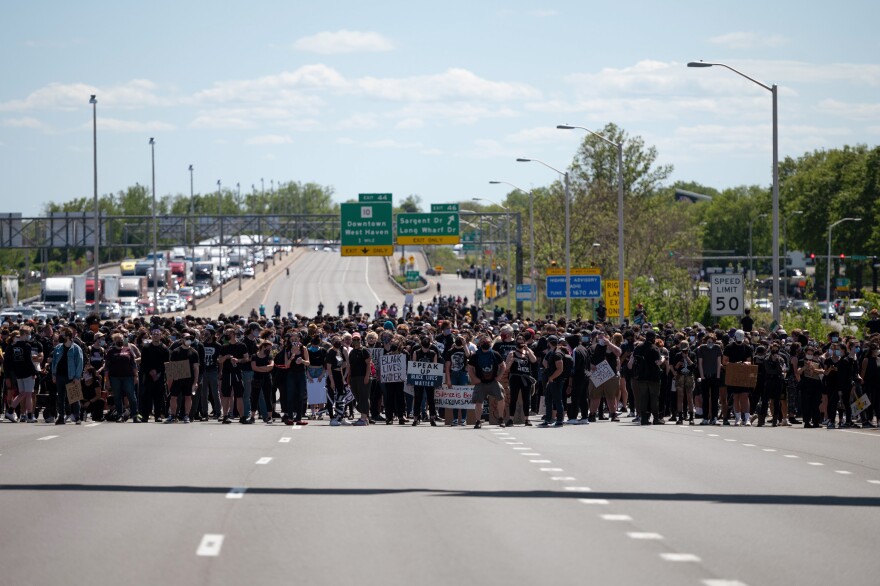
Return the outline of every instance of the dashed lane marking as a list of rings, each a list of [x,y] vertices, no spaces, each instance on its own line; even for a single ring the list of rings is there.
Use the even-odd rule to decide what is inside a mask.
[[[261,465],[267,464],[272,461],[272,457],[262,457],[256,461],[256,464]]]
[[[606,499],[588,498],[582,498],[577,500],[584,505],[608,505],[610,502]]]
[[[247,489],[246,487],[233,487],[226,496],[227,499],[242,499]]]
[[[566,486],[563,490],[574,492],[591,492],[591,489],[589,487],[579,486]]]
[[[814,466],[824,466],[824,464],[820,462],[808,462],[809,465]]]
[[[776,449],[768,448],[764,448],[763,451],[768,452],[774,452],[778,451]]]
[[[632,539],[643,540],[662,540],[663,538],[662,534],[651,532],[627,532],[627,536]]]
[[[196,556],[202,556],[215,557],[219,555],[224,539],[224,535],[220,534],[205,534],[202,539],[197,549]]]
[[[551,463],[551,460],[541,459],[535,459],[528,462],[533,463],[547,464]]]
[[[545,472],[562,472],[563,470],[562,468],[558,468],[555,467],[551,468],[539,468],[540,471]]]
[[[282,436],[279,440],[279,443],[288,443],[291,441],[291,437],[287,436],[283,437]]]
[[[506,442],[505,441],[506,445],[522,445],[525,443],[523,442]]]
[[[529,456],[533,457],[542,455],[540,453],[530,452],[521,452],[521,455],[525,456]]]
[[[787,454],[783,456],[786,458],[799,458],[799,456],[790,454]]]
[[[851,475],[852,473],[852,472],[845,470],[837,470],[835,471],[837,474],[844,475]]]
[[[102,422],[94,422],[92,423],[87,424],[83,427],[94,427],[98,426],[102,424]]]
[[[625,522],[632,521],[632,517],[628,515],[622,514],[604,514],[599,516],[604,520],[615,522]]]
[[[38,438],[37,437],[37,441],[44,441],[53,439],[59,437],[58,435],[48,435],[50,436],[46,436]]]
[[[566,476],[555,476],[550,478],[552,479],[550,480],[559,481],[574,481],[575,479],[574,477]]]
[[[746,584],[740,581],[736,580],[714,579],[707,579],[702,581],[704,586],[747,586]]]
[[[755,444],[747,443],[743,443],[745,444],[740,444],[746,447],[755,447]]]
[[[659,555],[663,560],[673,562],[699,562],[701,561],[699,557],[693,554],[683,553],[663,553]]]
[[[723,440],[726,442],[735,442],[738,440],[734,439],[727,438]]]
[[[528,447],[514,447],[513,450],[523,451],[530,450],[532,449]]]
[[[707,434],[709,438],[710,437],[719,437],[719,434]]]

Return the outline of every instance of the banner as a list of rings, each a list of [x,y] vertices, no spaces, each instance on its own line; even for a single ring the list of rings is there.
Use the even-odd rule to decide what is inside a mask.
[[[613,378],[616,374],[607,361],[603,360],[601,363],[595,366],[596,370],[590,372],[590,378],[594,386],[598,388],[604,383]]]
[[[435,390],[435,403],[438,408],[473,409],[473,386],[461,385],[460,386],[442,387]]]
[[[382,383],[406,382],[406,354],[382,354],[380,364],[380,379]]]
[[[324,377],[310,381],[307,380],[307,403],[310,405],[323,405],[326,401],[326,378]]]
[[[409,361],[407,364],[407,379],[406,381],[408,385],[436,388],[443,384],[444,372],[444,363],[433,363]]]

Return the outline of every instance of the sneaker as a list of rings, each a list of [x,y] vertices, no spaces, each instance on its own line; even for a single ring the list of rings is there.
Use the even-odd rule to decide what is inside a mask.
[[[737,427],[740,426],[740,420],[736,419],[738,420],[735,420],[733,426]]]
[[[711,424],[710,420],[704,419],[700,422],[701,427],[702,426],[711,425]],[[692,421],[691,423],[693,423]]]
[[[531,422],[527,419],[526,420],[524,424],[526,426],[533,426]]]
[[[744,426],[748,426],[747,427],[752,425],[752,421],[750,420],[745,420],[744,422]]]
[[[716,419],[718,418],[712,418],[710,421],[710,425],[717,426],[721,425],[721,423]],[[729,425],[729,422],[728,423]]]
[[[295,421],[294,423],[295,425],[304,426],[309,424],[307,423],[309,422],[300,420],[301,421]]]
[[[791,426],[791,424],[788,419],[783,419],[780,421],[780,425],[783,426]]]
[[[551,424],[547,421],[545,420],[541,420],[543,421],[537,426],[543,428],[548,428],[550,425]]]
[[[134,423],[144,423],[145,421],[142,415],[140,414],[136,414],[132,419],[133,424]]]
[[[68,416],[67,414],[65,421],[68,422],[73,422],[75,421],[75,417],[71,414],[69,414]],[[22,417],[21,421],[25,421],[24,417]]]
[[[171,424],[176,423],[177,419],[175,417],[171,416],[170,416],[166,419],[165,419],[164,423],[169,424]]]
[[[474,429],[480,429],[481,427],[481,420],[478,419],[475,424],[474,427]]]
[[[355,426],[367,426],[367,422],[365,420],[361,419],[358,420],[351,425]]]
[[[340,426],[343,424],[337,419],[332,419],[330,422],[330,426]]]
[[[832,430],[830,429],[835,429],[835,425],[833,422],[829,422],[827,425],[827,429]]]
[[[511,418],[510,417],[507,421],[506,426],[509,427],[513,427],[514,423],[513,419]]]
[[[221,424],[231,424],[231,418],[227,415],[223,417],[221,421]]]
[[[346,419],[342,419],[340,422],[342,426],[350,426],[351,424]]]
[[[64,425],[66,422],[64,418],[58,417],[60,418],[57,418],[54,424],[57,425]]]
[[[239,419],[239,423],[242,424],[252,424],[253,422],[253,420],[251,418],[245,417],[244,416]]]
[[[869,422],[866,422],[862,424],[862,428],[874,428],[876,427],[873,423]]]
[[[183,421],[184,424],[186,424],[190,423],[190,418],[188,416],[184,416]]]
[[[82,419],[78,417],[74,417],[73,420],[73,421],[75,425],[79,425],[82,423]]]
[[[453,419],[452,424],[452,426],[457,426],[459,420],[457,419]]]
[[[47,416],[49,417],[44,417],[44,422],[48,424],[51,424],[55,422],[56,418],[52,416]]]
[[[505,422],[503,420],[499,420],[498,424],[497,425],[502,428],[506,427],[505,426]]]
[[[27,423],[36,423],[37,421],[36,416],[35,418],[34,414],[28,414],[27,421]]]
[[[729,419],[724,419],[723,421],[723,425],[725,426],[729,426],[731,425]]]
[[[584,425],[589,425],[590,421],[589,422],[589,418],[582,418],[577,421],[577,424]],[[612,421],[614,420],[613,418]]]
[[[552,426],[555,428],[560,428],[564,426],[564,424],[562,421],[558,421]]]

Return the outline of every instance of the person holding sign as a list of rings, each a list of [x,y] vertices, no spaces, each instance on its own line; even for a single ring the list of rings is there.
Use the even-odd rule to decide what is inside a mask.
[[[51,372],[52,380],[57,389],[57,412],[56,425],[65,424],[64,412],[67,402],[67,387],[68,383],[81,381],[83,370],[83,356],[82,349],[77,345],[73,343],[74,334],[70,329],[66,328],[61,331],[60,342],[53,350],[51,365]],[[80,424],[80,406],[78,400],[71,404],[70,408],[74,422],[78,425]]]
[[[468,376],[467,365],[470,352],[468,348],[465,344],[464,338],[460,336],[456,336],[453,344],[449,345],[446,350],[445,361],[445,367],[446,383],[448,387],[468,385],[470,381]],[[464,426],[466,424],[467,410],[463,409],[453,408],[453,426],[458,425]]]
[[[601,399],[605,398],[609,412],[609,419],[614,422],[620,421],[617,414],[618,399],[620,384],[617,372],[618,363],[623,350],[607,338],[605,331],[599,331],[593,339],[589,358],[590,364],[591,378],[589,383],[590,413],[589,421],[594,421],[602,415],[599,411]]]
[[[505,368],[508,372],[510,394],[509,417],[506,425],[511,428],[514,423],[513,418],[515,414],[518,399],[521,394],[526,426],[532,426],[528,419],[528,414],[531,402],[531,391],[536,381],[532,376],[532,365],[536,363],[537,358],[532,350],[527,346],[523,335],[517,335],[515,342],[516,346],[514,350],[508,354],[505,363]]]
[[[192,398],[198,388],[198,383],[200,362],[198,352],[191,347],[192,341],[192,335],[186,332],[183,336],[183,344],[171,351],[170,358],[171,363],[184,363],[185,369],[183,373],[176,373],[178,378],[174,378],[175,373],[168,373],[167,377],[170,396],[170,405],[169,416],[164,422],[168,424],[177,422],[179,399],[183,397],[184,409],[183,423],[190,423],[189,413],[192,405]]]
[[[385,385],[387,394],[385,408],[386,425],[390,425],[394,423],[394,418],[397,417],[400,425],[405,425],[406,421],[405,417],[406,407],[404,395],[405,378],[402,380],[391,380],[387,365],[390,364],[390,358],[401,354],[401,347],[403,344],[403,339],[399,336],[394,336],[386,346],[386,349],[382,359],[383,363],[381,375]]]
[[[484,333],[478,337],[479,342],[478,349],[470,356],[468,369],[471,381],[474,385],[473,401],[477,418],[474,429],[481,429],[481,424],[483,403],[490,396],[495,397],[497,401],[496,406],[498,410],[499,427],[505,427],[504,418],[504,398],[503,389],[498,379],[505,371],[505,366],[500,354],[491,348],[491,341],[488,335]]]
[[[371,352],[362,347],[361,334],[356,332],[352,335],[351,342],[352,347],[348,353],[349,368],[347,374],[347,384],[351,387],[360,417],[353,425],[360,426],[365,426],[369,424],[370,396]]]
[[[431,426],[436,426],[436,411],[434,387],[429,387],[418,385],[414,385],[414,417],[412,426],[417,426],[420,421],[421,407],[423,399],[426,393],[429,413],[429,421]],[[420,347],[416,348],[412,353],[411,358],[413,362],[429,363],[434,364],[439,363],[437,351],[432,347],[430,337],[424,335],[420,340]]]
[[[335,335],[331,340],[331,349],[327,352],[324,364],[328,382],[328,391],[334,411],[331,415],[330,426],[350,425],[345,419],[345,386],[344,382],[347,377],[348,365],[342,347],[342,339]]]

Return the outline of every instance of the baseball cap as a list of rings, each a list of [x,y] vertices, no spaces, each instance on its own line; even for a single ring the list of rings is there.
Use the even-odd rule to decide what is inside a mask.
[[[734,334],[734,337],[736,341],[740,342],[744,340],[745,336],[745,334],[743,330],[736,330]]]
[[[555,335],[551,335],[546,338],[546,339],[549,344],[557,345],[559,340],[557,336]]]

